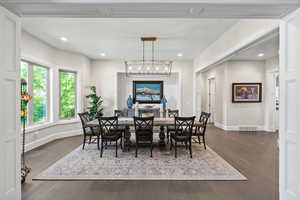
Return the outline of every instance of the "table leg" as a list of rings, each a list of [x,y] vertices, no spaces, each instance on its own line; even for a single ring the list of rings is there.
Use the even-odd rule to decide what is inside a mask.
[[[130,145],[131,144],[130,137],[131,137],[130,128],[129,126],[125,126],[125,130],[124,145],[124,150],[125,148],[128,152],[129,151]]]
[[[160,141],[159,139],[159,144],[161,147],[165,147],[166,143],[165,142],[165,133],[164,126],[160,126],[160,131],[159,135]]]

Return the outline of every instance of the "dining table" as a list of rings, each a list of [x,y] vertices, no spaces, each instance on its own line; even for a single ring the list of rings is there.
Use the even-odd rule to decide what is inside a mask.
[[[170,126],[175,126],[175,120],[172,116],[172,118],[168,117],[156,117],[158,118],[154,118],[153,125],[153,126],[158,127],[160,127],[159,136],[159,145],[160,147],[164,147],[166,146],[165,137],[166,139],[165,131],[165,127]],[[118,120],[118,126],[122,126],[125,127],[124,143],[125,149],[129,150],[129,148],[131,144],[131,139],[130,141],[131,136],[130,127],[133,127],[134,125],[134,121],[133,117],[119,117]],[[87,123],[87,126],[92,127],[100,126],[99,125],[99,123],[97,119],[96,119]],[[196,121],[194,123],[194,127],[198,127],[203,125],[202,122]]]

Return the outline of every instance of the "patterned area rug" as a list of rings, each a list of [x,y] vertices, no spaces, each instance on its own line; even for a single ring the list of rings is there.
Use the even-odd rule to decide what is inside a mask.
[[[44,171],[32,180],[248,180],[242,174],[223,159],[209,147],[205,150],[202,145],[193,143],[193,158],[189,158],[189,153],[184,146],[179,145],[177,160],[174,156],[174,150],[170,152],[169,147],[163,150],[155,146],[153,152],[153,158],[150,157],[150,148],[143,148],[139,149],[138,158],[135,158],[134,147],[128,152],[122,152],[119,148],[118,158],[115,158],[115,150],[114,146],[109,146],[104,151],[102,159],[95,144],[87,145],[84,151],[80,146]]]

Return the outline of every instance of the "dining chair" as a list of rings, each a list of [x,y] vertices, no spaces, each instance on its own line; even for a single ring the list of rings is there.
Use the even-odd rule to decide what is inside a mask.
[[[120,139],[120,145],[122,150],[123,148],[123,134],[125,134],[123,130],[118,127],[118,117],[114,116],[112,117],[99,117],[98,119],[101,131],[101,146],[100,157],[102,157],[103,153],[104,142],[105,142],[107,146],[107,142],[115,142],[115,155],[117,158],[118,154],[118,142]]]
[[[205,149],[206,149],[205,135],[206,131],[207,124],[209,119],[211,115],[211,113],[201,112],[200,118],[199,119],[200,125],[197,125],[194,130],[196,130],[193,133],[193,139],[200,144],[201,144],[201,142],[200,138],[202,138],[202,141],[204,145]],[[197,140],[194,139],[197,138]]]
[[[121,116],[122,116],[123,111],[121,110],[114,110],[114,116],[120,117]]]
[[[177,109],[174,110],[168,109],[168,117],[171,118],[178,117],[179,115],[179,110]],[[174,125],[172,126],[167,126],[167,144],[169,143],[170,139],[170,132],[174,132],[175,131],[175,127]]]
[[[185,143],[186,149],[188,146],[189,150],[191,159],[192,157],[192,144],[191,140],[192,138],[192,134],[195,118],[195,116],[191,117],[175,117],[174,120],[175,128],[175,132],[172,132],[170,135],[170,139],[171,143],[170,146],[170,150],[172,150],[173,146],[173,140],[175,143],[175,158],[177,158],[177,144],[178,142]]]
[[[150,146],[151,155],[150,155],[152,158],[153,144],[153,126],[154,118],[153,116],[151,117],[134,117],[135,134],[136,140],[136,148],[135,157],[137,157],[138,153],[138,149],[141,144],[146,145],[144,144],[149,144]]]
[[[83,144],[82,149],[84,149],[85,148],[86,140],[89,139],[89,144],[91,143],[93,138],[95,138],[97,142],[98,149],[100,149],[99,145],[100,137],[100,130],[99,126],[92,126],[87,124],[88,122],[92,120],[92,119],[88,112],[84,112],[82,113],[78,113],[78,115],[80,118],[82,126],[83,132],[83,136],[84,136],[83,140]]]

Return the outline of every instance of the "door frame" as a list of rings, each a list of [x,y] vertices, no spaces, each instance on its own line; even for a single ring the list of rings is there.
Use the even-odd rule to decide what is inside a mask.
[[[300,150],[300,136],[299,132],[300,128],[300,123],[296,123],[299,119],[298,114],[300,111],[300,97],[299,93],[295,92],[300,90],[300,82],[299,84],[300,76],[300,57],[297,55],[300,49],[300,40],[299,36],[300,30],[300,8],[286,17],[282,19],[280,26],[280,105],[279,136],[279,186],[280,200],[296,200],[300,199],[300,173],[298,169],[300,168],[300,158],[299,154]],[[291,43],[290,39],[295,39]]]

